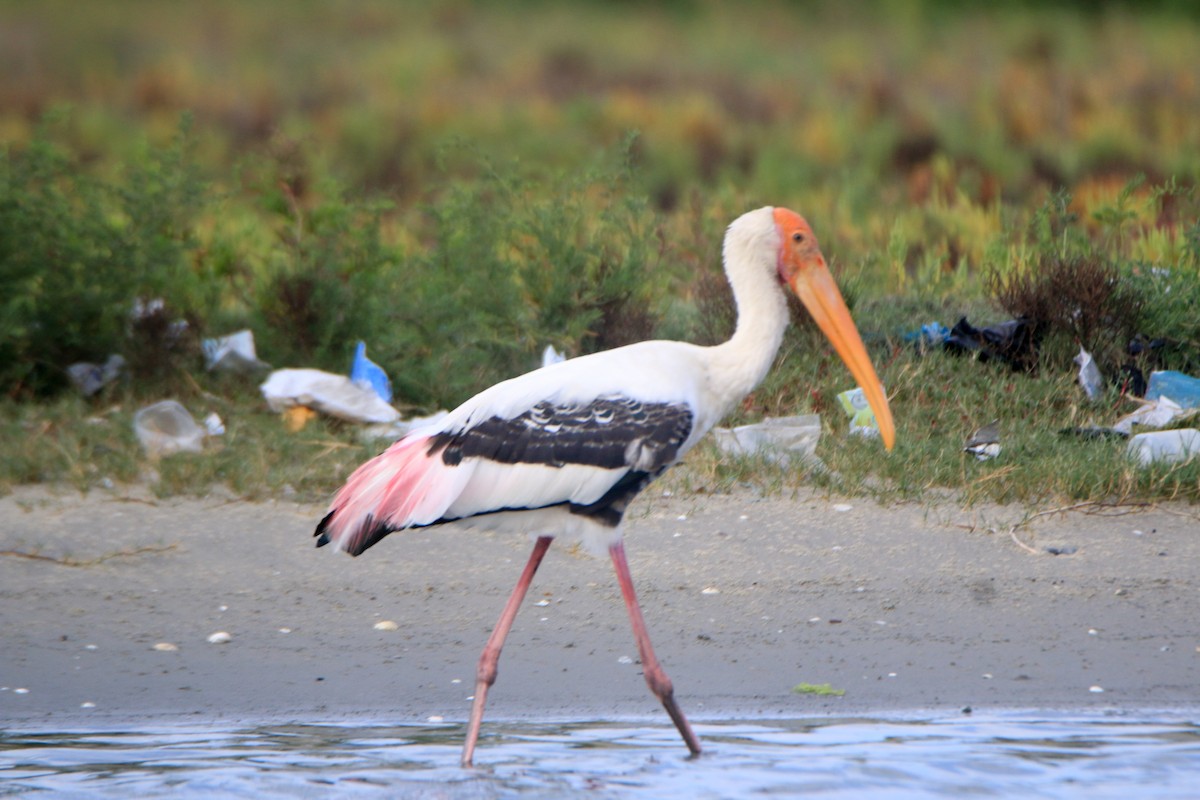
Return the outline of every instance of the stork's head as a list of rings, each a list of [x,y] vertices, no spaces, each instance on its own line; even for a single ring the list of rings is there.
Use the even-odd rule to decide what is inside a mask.
[[[749,244],[773,262],[778,280],[798,297],[844,362],[861,388],[876,418],[884,444],[890,450],[894,443],[894,423],[883,388],[841,294],[832,277],[812,229],[803,217],[790,209],[768,207],[749,212],[730,227],[731,236],[747,235],[757,240]]]

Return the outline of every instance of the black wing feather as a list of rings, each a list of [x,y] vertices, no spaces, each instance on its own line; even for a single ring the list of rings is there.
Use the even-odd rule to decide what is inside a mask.
[[[691,409],[684,404],[648,403],[622,397],[607,397],[585,403],[559,404],[543,401],[524,413],[509,419],[494,416],[463,430],[446,432],[434,436],[430,446],[431,453],[441,449],[445,464],[458,464],[465,458],[483,458],[503,463],[532,463],[559,466],[577,464],[607,468],[630,467],[643,472],[656,472],[674,462],[681,446],[691,433],[694,419]]]

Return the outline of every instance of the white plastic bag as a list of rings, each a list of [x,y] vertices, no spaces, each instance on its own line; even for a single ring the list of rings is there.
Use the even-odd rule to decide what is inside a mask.
[[[260,388],[270,408],[278,413],[294,406],[306,406],[334,417],[360,423],[391,423],[399,418],[399,412],[383,400],[371,389],[355,383],[348,377],[313,369],[283,369],[272,372]]]
[[[1131,437],[1127,446],[1127,453],[1138,461],[1140,465],[1145,466],[1155,462],[1170,463],[1185,461],[1200,455],[1200,430],[1190,428],[1142,433]]]
[[[815,450],[820,437],[820,416],[814,414],[785,417],[766,418],[760,423],[729,428],[714,428],[713,433],[716,444],[721,451],[736,455],[766,454],[770,458],[786,465],[793,458],[817,463]]]
[[[154,459],[180,452],[202,452],[206,430],[198,425],[187,410],[175,400],[165,400],[139,410],[134,417],[135,434],[148,456]]]
[[[202,345],[208,370],[226,370],[238,372],[249,372],[259,369],[266,369],[270,366],[257,358],[253,332],[247,329],[223,337],[203,340]]]

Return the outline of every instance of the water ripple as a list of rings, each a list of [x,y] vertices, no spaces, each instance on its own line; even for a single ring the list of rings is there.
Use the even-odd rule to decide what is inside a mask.
[[[1200,781],[1200,728],[1194,720],[1121,716],[976,715],[923,719],[825,719],[715,722],[695,726],[707,750],[701,758],[690,760],[671,726],[605,722],[573,724],[486,723],[473,771],[457,767],[463,727],[455,724],[410,726],[295,724],[224,730],[195,726],[151,730],[0,734],[0,796],[107,797],[387,797],[474,800],[478,798],[646,797],[687,799],[791,796],[899,798],[1175,798],[1194,797]]]

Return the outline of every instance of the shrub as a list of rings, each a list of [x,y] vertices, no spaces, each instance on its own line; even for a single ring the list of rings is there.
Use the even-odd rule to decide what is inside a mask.
[[[581,174],[539,175],[517,162],[502,168],[483,162],[481,178],[472,186],[452,185],[431,199],[424,209],[425,223],[419,237],[429,245],[402,258],[390,282],[388,325],[379,331],[372,350],[391,371],[398,395],[418,404],[452,405],[487,385],[535,367],[547,343],[573,356],[646,338],[657,324],[650,287],[666,280],[654,274],[659,255],[657,231],[644,198],[633,191],[627,161],[609,156]]]
[[[986,290],[996,303],[1014,317],[1026,321],[1033,349],[1027,366],[1032,369],[1044,364],[1060,371],[1070,369],[1071,361],[1081,346],[1090,352],[1104,371],[1114,374],[1118,369],[1129,341],[1140,331],[1145,296],[1125,278],[1117,262],[1101,253],[1077,224],[1068,193],[1058,192],[1033,216],[1028,229],[1034,255],[1025,269],[994,265],[984,272]]]
[[[140,334],[130,318],[136,303],[158,300],[195,326],[204,324],[209,296],[193,259],[196,245],[192,228],[199,210],[206,201],[206,188],[190,159],[186,119],[173,143],[164,149],[146,146],[139,160],[126,166],[118,180],[105,181],[85,171],[78,156],[59,142],[67,117],[59,115],[45,121],[28,147],[20,151],[0,150],[0,377],[9,396],[52,393],[66,384],[65,368],[75,361],[103,361],[110,353],[123,353],[132,366],[155,364],[154,374],[174,356],[157,352],[166,340]]]
[[[280,183],[280,192],[287,201],[276,216],[276,245],[267,255],[262,278],[254,282],[252,315],[261,351],[278,366],[314,366],[342,373],[348,366],[357,339],[376,340],[388,324],[389,279],[398,258],[397,250],[383,241],[381,227],[386,203],[346,200],[338,189],[331,189],[308,210],[302,206],[288,183]]]

